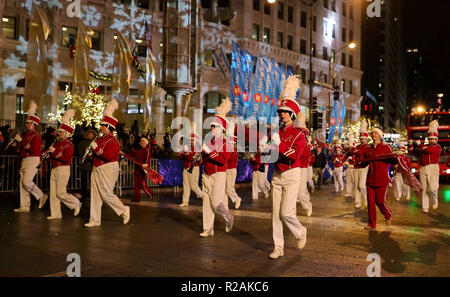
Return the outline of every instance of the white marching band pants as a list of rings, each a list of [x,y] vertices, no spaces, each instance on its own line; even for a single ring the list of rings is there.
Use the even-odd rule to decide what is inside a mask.
[[[40,157],[36,156],[31,157],[27,157],[22,160],[20,171],[20,180],[19,184],[20,188],[20,207],[26,208],[30,208],[31,202],[30,193],[38,200],[42,198],[44,194],[39,188],[33,181],[34,178],[39,169],[37,167],[40,163]]]
[[[423,188],[422,197],[422,208],[428,210],[429,206],[430,199],[431,197],[433,205],[438,203],[439,174],[439,164],[430,164],[425,166],[421,166],[419,174],[420,182]]]
[[[361,203],[363,203],[363,205],[367,205],[367,189],[366,187],[367,177],[369,166],[364,167],[366,168],[354,168],[354,180],[355,188],[354,186],[355,194],[355,206],[359,208],[360,206],[361,208]]]
[[[313,168],[314,167],[310,166],[308,168],[308,184],[310,188],[312,191],[313,193],[315,188],[313,177]]]
[[[215,174],[209,175],[205,173],[202,176],[203,200],[202,206],[203,212],[203,230],[209,232],[214,230],[214,225],[215,213],[219,214],[225,221],[227,224],[231,219],[231,215],[224,205],[223,198],[225,196],[226,178],[226,172],[216,172]]]
[[[227,209],[228,209],[228,196],[232,201],[234,203],[240,198],[236,192],[235,187],[236,178],[237,174],[237,170],[238,169],[235,168],[231,169],[227,169],[226,172],[226,192],[225,190],[226,195],[224,197],[224,204]]]
[[[339,167],[335,167],[334,170],[334,180],[335,190],[336,192],[345,190],[344,189],[343,176],[343,166]]]
[[[61,202],[63,202],[66,206],[72,210],[76,208],[80,205],[80,201],[75,197],[67,192],[66,187],[70,177],[70,166],[59,166],[52,169],[51,173],[50,182],[50,209],[52,217],[62,217],[61,210]]]
[[[394,192],[395,198],[396,200],[400,200],[401,197],[405,196],[407,201],[408,200],[410,199],[410,189],[409,185],[405,184],[403,181],[403,179],[401,173],[397,172],[394,177]]]
[[[198,187],[199,175],[200,171],[199,166],[195,166],[193,169],[192,174],[187,171],[189,169],[184,169],[183,172],[183,191],[182,202],[184,203],[188,203],[190,197],[191,191],[193,191],[197,197],[202,198],[203,194],[202,190]]]
[[[261,172],[257,170],[253,171],[252,180],[252,199],[256,200],[257,199],[260,192],[264,193],[265,196],[267,196],[270,189],[270,184],[267,179],[268,167],[266,163],[264,167],[265,168],[265,172]]]
[[[272,182],[272,196],[273,200],[272,221],[274,246],[277,248],[284,249],[283,221],[296,239],[300,238],[303,232],[303,228],[297,217],[296,206],[296,202],[298,194],[300,179],[299,181],[300,168],[293,168],[283,172],[275,170]]]
[[[348,196],[353,197],[354,193],[354,185],[354,168],[352,167],[347,166],[346,173],[346,195],[344,196]]]
[[[91,197],[90,218],[90,222],[101,223],[101,210],[103,202],[110,206],[118,216],[122,215],[125,211],[125,206],[114,193],[114,187],[119,175],[119,162],[111,162],[98,167],[94,167],[91,176]]]
[[[307,186],[308,180],[308,168],[300,168],[299,187],[298,195],[297,197],[297,201],[300,202],[303,209],[308,210],[312,205],[310,201],[310,197]]]

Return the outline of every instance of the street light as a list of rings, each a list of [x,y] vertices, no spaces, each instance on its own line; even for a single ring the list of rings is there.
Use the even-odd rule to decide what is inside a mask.
[[[267,0],[268,3],[272,4],[276,2],[276,0]]]
[[[335,55],[334,61],[336,58],[336,56],[339,52],[348,47],[348,48],[353,49],[356,47],[356,43],[354,42],[352,42],[342,47],[336,51],[335,50],[334,57]],[[329,74],[328,74],[330,85],[332,80],[331,73],[331,55],[328,59],[329,63]]]

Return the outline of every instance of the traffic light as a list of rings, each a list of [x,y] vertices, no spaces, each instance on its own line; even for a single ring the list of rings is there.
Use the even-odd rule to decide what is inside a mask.
[[[323,125],[323,113],[317,112],[318,111],[314,112],[313,111],[312,117],[313,115],[313,130],[322,129]]]
[[[339,100],[339,92],[338,91],[334,91],[334,100]]]
[[[312,108],[313,112],[315,110],[317,110],[317,97],[313,97],[312,100]]]

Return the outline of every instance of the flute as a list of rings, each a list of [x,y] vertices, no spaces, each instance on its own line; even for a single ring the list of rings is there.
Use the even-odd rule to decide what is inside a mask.
[[[91,148],[91,147],[89,144],[88,147],[87,147],[83,156],[81,160],[81,164],[84,164],[85,161],[90,152]],[[96,136],[91,143],[96,141],[97,140],[97,136]]]

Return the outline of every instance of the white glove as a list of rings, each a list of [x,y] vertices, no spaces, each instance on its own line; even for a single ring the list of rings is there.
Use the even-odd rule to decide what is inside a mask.
[[[202,149],[204,151],[208,154],[212,152],[211,151],[209,147],[205,144],[203,144]]]
[[[18,134],[13,138],[18,142],[21,142],[22,141],[22,137]]]
[[[148,164],[142,164],[142,166],[144,169],[148,167]]]
[[[268,140],[268,138],[269,137],[265,136],[261,138],[260,142],[261,146],[266,145]]]
[[[184,145],[183,150],[185,152],[189,152],[190,150],[188,145]]]
[[[47,151],[49,153],[53,153],[56,149],[52,146],[50,146]]]
[[[269,151],[270,149],[270,145],[266,143],[265,144],[261,144],[259,147],[260,151],[265,153]]]
[[[419,144],[420,146],[421,142],[420,140],[416,140],[415,142],[418,146]]]
[[[276,133],[272,135],[272,141],[275,145],[279,145],[281,142],[281,141],[280,137],[278,133]]]
[[[94,150],[98,147],[98,145],[95,141],[90,143],[90,147]]]

